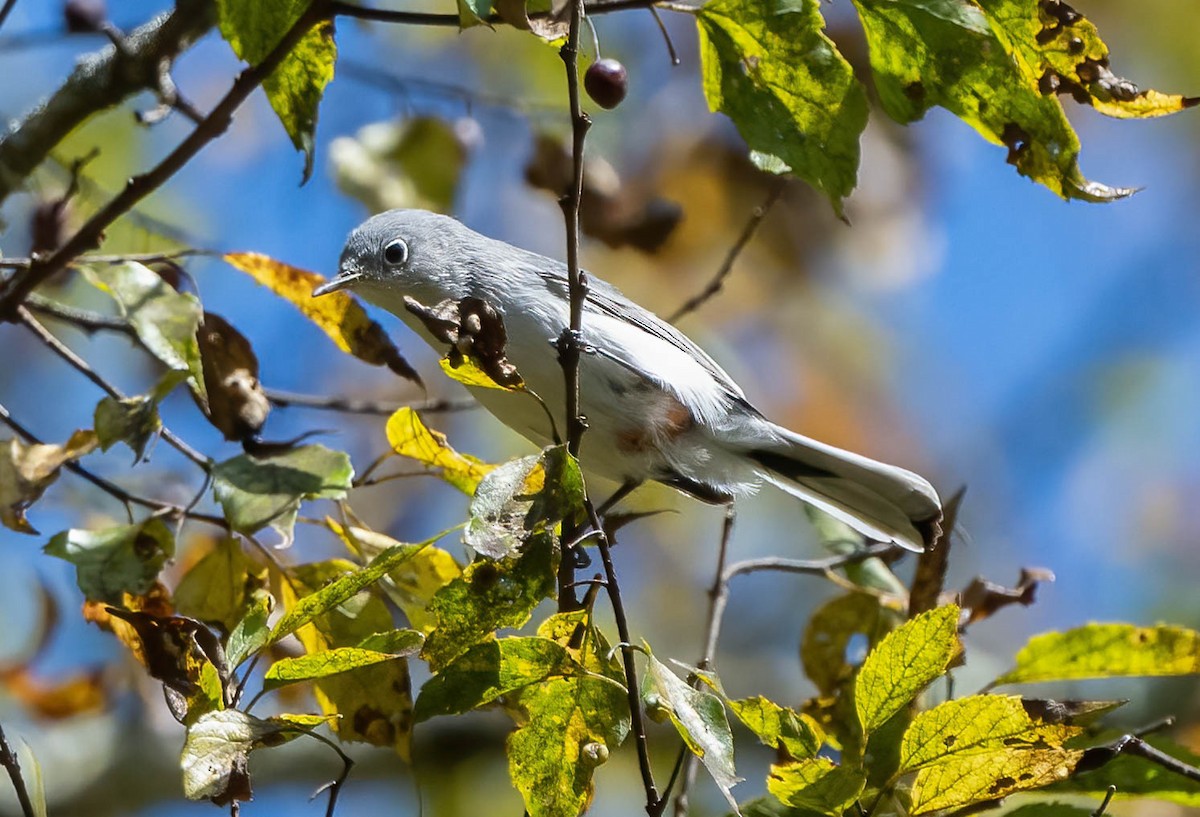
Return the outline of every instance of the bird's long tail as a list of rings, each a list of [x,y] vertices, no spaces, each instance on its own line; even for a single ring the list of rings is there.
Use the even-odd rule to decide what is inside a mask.
[[[920,551],[934,544],[940,536],[942,512],[940,499],[930,483],[915,473],[810,439],[776,425],[775,430],[779,442],[747,451],[748,456],[760,467],[763,478],[834,516],[872,539],[893,542],[911,550]]]

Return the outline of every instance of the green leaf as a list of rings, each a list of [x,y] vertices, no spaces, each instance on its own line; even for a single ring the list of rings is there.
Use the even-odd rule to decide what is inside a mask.
[[[734,765],[732,735],[721,699],[707,689],[696,689],[684,682],[647,650],[648,666],[643,695],[655,695],[657,707],[668,715],[687,746],[702,762],[731,806],[736,810],[737,806],[730,789],[739,782]]]
[[[438,474],[442,479],[467,494],[473,494],[480,481],[494,466],[483,462],[472,456],[461,454],[448,445],[445,435],[427,427],[416,412],[408,407],[402,407],[391,416],[385,426],[388,442],[396,453],[416,460],[432,468],[439,469]]]
[[[751,150],[754,162],[767,172],[792,172],[828,195],[837,214],[842,214],[842,199],[854,189],[859,161],[859,140],[868,116],[866,96],[850,65],[823,32],[824,23],[817,0],[714,0],[695,10],[700,34],[703,87],[710,109],[723,112],[733,120]]]
[[[347,454],[318,445],[307,445],[292,449],[282,454],[260,458],[245,454],[216,465],[213,470],[214,494],[231,526],[239,532],[253,533],[269,525],[280,534],[283,545],[290,545],[296,516],[303,500],[344,498],[351,485],[354,471]]]
[[[1122,623],[1092,623],[1063,632],[1051,632],[1033,637],[1017,654],[1015,667],[992,682],[992,686],[1003,684],[1132,676],[1168,676],[1200,673],[1200,632],[1182,627],[1163,625],[1143,627]]]
[[[1084,732],[1080,727],[1039,722],[1029,715],[1020,696],[977,695],[946,702],[916,715],[903,736],[900,752],[900,773],[906,773],[951,757],[1023,748],[1061,747],[1068,739]]]
[[[167,560],[175,553],[175,535],[159,517],[153,517],[138,524],[107,528],[96,531],[73,529],[59,533],[44,547],[45,552],[76,565],[78,586],[88,599],[120,604],[122,593],[145,594],[154,586],[156,578]]]
[[[579,676],[570,678],[554,677],[544,682],[523,687],[514,697],[511,706],[520,712],[520,725],[507,739],[507,748],[510,776],[523,797],[527,813],[532,817],[576,817],[586,810],[592,798],[594,772],[621,744],[629,730],[629,715],[626,691],[621,685],[602,677]]]
[[[980,802],[995,800],[1016,792],[1041,788],[1069,777],[1084,752],[1059,748],[1031,749],[1015,748],[979,754],[955,755],[919,770],[912,785],[910,814],[915,815],[946,809],[956,809]]]
[[[1025,61],[1013,54],[1006,39],[997,34],[983,9],[970,0],[855,0],[870,50],[870,59],[880,100],[887,113],[902,124],[920,119],[928,108],[941,105],[977,130],[987,141],[1008,147],[1008,160],[1021,173],[1063,197],[1102,202],[1129,196],[1133,189],[1110,187],[1085,179],[1078,167],[1079,141],[1056,98],[1040,93],[1039,78]]]
[[[812,505],[804,504],[804,513],[814,528],[823,547],[831,554],[837,556],[848,556],[866,549],[869,543],[866,537],[846,524]],[[884,560],[876,556],[851,562],[840,569],[854,585],[872,591],[877,591],[893,598],[905,598],[908,592],[906,586],[895,574]]]
[[[865,734],[869,734],[911,702],[924,687],[943,674],[961,649],[957,636],[959,609],[956,605],[946,605],[919,615],[888,635],[868,655],[856,679],[854,699],[859,720]]]
[[[142,460],[148,443],[156,437],[162,426],[156,402],[147,396],[138,396],[119,400],[107,395],[95,407],[93,423],[100,446],[105,452],[118,442],[125,442],[135,453],[135,463]]]
[[[57,478],[62,467],[94,450],[98,443],[94,431],[75,431],[65,444],[27,444],[16,438],[0,439],[0,522],[9,529],[36,536],[38,532],[27,520],[25,512]]]
[[[269,643],[273,643],[295,631],[315,618],[337,607],[379,580],[420,549],[421,545],[398,545],[382,552],[364,567],[346,573],[324,585],[290,605],[288,611],[274,626],[269,637]],[[430,540],[426,544],[439,540],[444,533]]]
[[[819,726],[810,718],[760,696],[727,702],[731,710],[764,744],[772,748],[785,750],[795,760],[814,756],[824,742],[824,736]]]
[[[113,297],[122,315],[133,328],[142,344],[156,357],[171,369],[187,374],[190,387],[201,396],[205,395],[204,380],[196,332],[201,323],[202,311],[199,301],[191,294],[176,292],[153,270],[137,262],[125,262],[118,264],[81,267],[90,282]]]
[[[416,655],[424,641],[421,634],[412,630],[397,630],[392,633],[372,635],[370,643],[389,647],[383,650],[366,647],[338,647],[293,658],[281,659],[272,664],[265,674],[263,688],[268,690],[295,683],[323,678],[389,661]],[[381,636],[396,636],[391,639],[393,643],[385,645],[379,640]]]
[[[531,534],[545,530],[548,525],[582,512],[583,503],[583,483],[577,461],[567,453],[565,446],[546,448],[541,455],[525,457],[507,462],[488,473],[478,485],[470,506],[470,519],[464,532],[464,542],[478,552],[495,560],[515,553]]]
[[[822,696],[832,696],[849,679],[856,668],[847,664],[847,650],[851,641],[857,637],[865,639],[867,648],[873,648],[889,631],[898,617],[881,606],[878,597],[868,593],[852,592],[833,599],[821,606],[810,618],[802,639],[800,655],[805,674],[813,681]]]
[[[225,649],[228,665],[235,670],[246,658],[268,645],[270,638],[269,617],[274,605],[274,599],[263,590],[253,595],[246,609],[244,616],[239,620],[230,633]]]
[[[1093,770],[1077,774],[1054,786],[1055,792],[1084,792],[1102,796],[1110,785],[1117,786],[1118,797],[1133,798],[1151,798],[1193,808],[1200,808],[1200,783],[1143,758],[1130,755],[1119,755]],[[1194,768],[1200,766],[1200,754],[1164,738],[1153,736],[1144,738],[1152,747]],[[1111,735],[1113,740],[1119,735]],[[1104,734],[1101,739],[1110,737]]]
[[[554,538],[547,532],[530,537],[522,553],[497,561],[481,558],[467,567],[462,574],[437,592],[429,606],[437,626],[430,634],[421,655],[436,671],[502,627],[520,627],[528,620],[533,610],[542,600],[552,597],[555,591],[559,551]]]
[[[306,34],[262,84],[268,99],[296,148],[305,154],[304,182],[312,175],[314,136],[319,106],[325,86],[332,80],[337,53],[332,21],[325,20],[318,23]],[[310,5],[310,0],[259,0],[253,3],[242,0],[218,0],[218,27],[239,58],[254,66],[262,61]]]
[[[1197,104],[1198,99],[1140,89],[1129,81],[1118,77],[1108,68],[1109,52],[1093,23],[1066,4],[1051,6],[1031,0],[979,0],[979,5],[986,11],[996,31],[1039,78],[1042,93],[1069,94],[1078,101],[1090,105],[1103,114],[1119,118],[1141,118],[1167,115]]]
[[[237,539],[229,537],[216,542],[210,551],[191,567],[179,582],[173,594],[173,601],[178,612],[204,622],[218,623],[226,632],[231,632],[245,613],[247,602],[251,595],[266,584],[266,571],[247,557]]]
[[[585,671],[563,646],[549,639],[540,637],[509,637],[477,644],[447,665],[424,685],[416,702],[413,716],[417,722],[439,715],[459,714],[493,702],[499,697],[550,678],[584,675]]]
[[[861,772],[836,765],[825,757],[812,757],[785,764],[772,765],[767,782],[768,791],[786,805],[838,817],[858,798],[865,785],[865,779]]]
[[[220,805],[236,800],[250,800],[250,782],[247,768],[249,752],[266,745],[277,745],[298,737],[302,732],[293,724],[281,719],[263,720],[236,710],[224,710],[204,714],[188,729],[181,757],[184,793],[190,800],[209,799]]]

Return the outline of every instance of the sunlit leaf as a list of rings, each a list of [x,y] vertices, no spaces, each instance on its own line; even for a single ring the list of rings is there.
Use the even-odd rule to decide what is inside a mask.
[[[730,790],[739,782],[734,765],[732,735],[721,699],[711,691],[691,687],[652,655],[648,655],[648,666],[643,695],[649,694],[657,696],[657,706],[667,714],[688,747],[702,762],[731,806],[736,810],[737,805]]]
[[[917,815],[945,809],[960,808],[975,803],[999,799],[1015,792],[1041,788],[1069,776],[1082,755],[1082,751],[1058,748],[1030,749],[1016,748],[980,754],[955,755],[919,770],[912,785],[910,814]]]
[[[325,86],[332,80],[337,52],[331,20],[323,20],[306,34],[263,83],[268,99],[296,148],[305,154],[304,181],[311,175],[314,149],[314,135],[319,105]],[[242,2],[238,0],[217,0],[219,29],[238,57],[253,65],[262,61],[307,8],[309,0],[274,0],[270,2]]]
[[[563,646],[549,639],[538,637],[509,637],[477,644],[445,666],[421,688],[414,710],[415,720],[419,722],[438,715],[459,714],[493,702],[499,697],[550,678],[583,675],[585,671]]]
[[[135,463],[143,459],[147,445],[156,437],[162,426],[156,402],[148,396],[138,396],[122,399],[106,396],[100,400],[94,411],[93,422],[97,439],[102,450],[107,451],[118,442],[125,442],[135,454]]]
[[[528,620],[533,610],[541,601],[554,595],[559,555],[557,544],[551,535],[544,533],[530,537],[521,553],[500,560],[480,559],[469,565],[460,576],[449,583],[433,597],[429,607],[437,625],[429,636],[422,655],[436,671],[502,627],[520,627]]]
[[[842,213],[842,199],[854,189],[859,161],[859,140],[868,118],[866,95],[850,65],[823,31],[824,23],[817,0],[793,0],[783,3],[764,3],[759,0],[713,0],[696,9],[701,43],[701,60],[704,90],[710,109],[726,113],[737,126],[752,152],[751,157],[764,171],[794,173],[828,195],[837,213]]]
[[[251,799],[248,759],[250,751],[265,745],[278,745],[303,734],[293,724],[277,719],[263,720],[236,710],[207,713],[188,729],[181,757],[184,793],[190,800],[209,799],[220,806],[232,801]]]
[[[213,491],[231,526],[239,532],[253,533],[269,525],[278,532],[284,545],[291,544],[295,519],[303,500],[344,498],[351,485],[353,469],[347,454],[318,445],[306,445],[267,457],[256,457],[244,454],[216,465],[213,470]]]
[[[854,699],[859,720],[866,735],[875,730],[912,701],[923,688],[944,673],[961,649],[957,636],[957,623],[960,610],[956,605],[946,605],[919,615],[885,637],[868,655],[856,679]]]
[[[1168,676],[1200,673],[1200,632],[1182,627],[1163,625],[1144,627],[1121,623],[1109,624],[1093,623],[1062,632],[1051,632],[1033,637],[1017,654],[1015,667],[994,681],[993,685],[1061,680],[1131,676]]]
[[[312,297],[313,289],[326,281],[323,276],[288,265],[257,253],[230,253],[223,256],[226,262],[253,277],[256,281],[299,308],[302,314],[328,335],[341,350],[369,364],[385,366],[402,377],[420,384],[420,378],[399,352],[380,325],[370,319],[356,300],[346,292],[336,292],[317,298]]]
[[[469,455],[459,453],[448,445],[445,435],[440,432],[429,429],[414,409],[403,407],[393,413],[385,425],[388,442],[396,453],[410,458],[436,469],[439,476],[447,482],[469,495],[473,494],[481,479],[495,467]]]
[[[73,529],[59,533],[45,546],[45,553],[75,564],[78,587],[88,599],[118,603],[124,593],[141,594],[151,589],[159,572],[175,550],[175,535],[160,518],[154,517],[137,524],[95,530]]]
[[[865,779],[861,772],[836,765],[825,757],[811,757],[784,764],[772,765],[767,782],[768,791],[786,805],[836,817],[840,816],[858,797],[865,785]]]
[[[945,702],[914,717],[903,737],[900,753],[900,772],[909,772],[950,757],[1023,748],[1061,747],[1068,739],[1082,733],[1082,728],[1063,724],[1051,724],[1037,721],[1029,715],[1019,696],[976,695]]]
[[[760,696],[750,698],[727,701],[731,711],[768,747],[785,750],[794,760],[814,756],[824,742],[824,736],[818,725],[810,718]]]
[[[243,616],[236,624],[230,633],[226,647],[226,653],[230,666],[235,669],[247,658],[267,645],[270,639],[269,617],[274,605],[274,598],[264,591],[260,591],[251,598]]]
[[[16,438],[0,439],[0,520],[7,528],[20,532],[35,535],[39,533],[28,521],[25,514],[27,509],[40,498],[46,489],[55,481],[62,466],[83,456],[96,448],[98,441],[95,433],[90,431],[76,431],[64,445],[42,444],[27,444]]]
[[[904,124],[921,118],[929,107],[942,106],[976,129],[988,141],[1008,147],[1008,160],[1021,173],[1063,197],[1105,202],[1131,195],[1133,189],[1111,187],[1085,179],[1078,167],[1079,141],[1056,97],[1044,95],[1039,88],[1039,77],[1024,60],[1015,58],[980,6],[965,0],[928,0],[900,3],[887,0],[854,0],[869,46],[871,64],[881,104],[890,116]]]
[[[264,675],[264,689],[273,689],[289,684],[318,679],[382,663],[416,655],[423,643],[422,634],[411,630],[394,631],[403,634],[404,638],[394,638],[386,650],[359,647],[337,647],[292,658],[283,658],[273,663]],[[373,643],[384,647],[376,638]]]
[[[178,612],[201,621],[219,624],[225,632],[230,632],[244,616],[248,601],[254,592],[266,585],[266,570],[247,557],[239,541],[231,536],[215,542],[210,550],[185,573],[176,588],[173,597]]]
[[[1030,0],[978,0],[1006,43],[1040,79],[1040,90],[1044,93],[1067,94],[1109,116],[1124,118],[1154,117],[1173,113],[1194,105],[1200,100],[1151,90],[1141,90],[1133,83],[1116,76],[1108,66],[1109,52],[1094,24],[1066,3],[1047,4]]]
[[[170,369],[186,373],[191,387],[200,395],[204,394],[204,380],[196,332],[201,320],[202,311],[198,300],[192,294],[176,292],[153,270],[138,262],[125,262],[118,264],[81,267],[89,281],[112,297],[143,345]]]

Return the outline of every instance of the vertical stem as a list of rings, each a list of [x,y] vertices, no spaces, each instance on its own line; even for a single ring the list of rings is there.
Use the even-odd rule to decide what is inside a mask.
[[[18,760],[8,743],[2,728],[0,726],[0,765],[6,769],[13,786],[24,817],[35,817],[36,812],[22,776]]]

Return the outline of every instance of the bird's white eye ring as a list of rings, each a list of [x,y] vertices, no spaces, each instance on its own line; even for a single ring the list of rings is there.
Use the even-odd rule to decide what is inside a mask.
[[[395,239],[386,244],[383,250],[383,258],[386,263],[393,266],[397,266],[403,264],[407,261],[409,254],[409,249],[407,243],[401,239]]]

